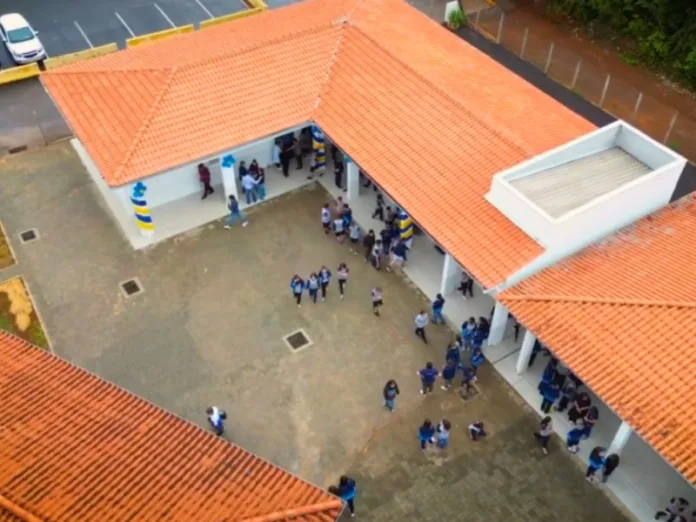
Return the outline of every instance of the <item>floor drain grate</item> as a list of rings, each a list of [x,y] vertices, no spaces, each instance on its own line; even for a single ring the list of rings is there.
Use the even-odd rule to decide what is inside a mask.
[[[131,297],[140,293],[144,291],[142,286],[137,278],[134,278],[123,282],[119,285],[125,297]]]
[[[16,154],[28,150],[28,146],[27,145],[17,146],[19,147],[10,148],[8,151],[9,154]]]
[[[305,332],[301,329],[283,337],[284,342],[292,352],[297,352],[310,346],[313,344]]]
[[[38,229],[29,229],[19,234],[21,242],[24,243],[28,243],[36,240],[39,239],[39,234],[37,230]]]

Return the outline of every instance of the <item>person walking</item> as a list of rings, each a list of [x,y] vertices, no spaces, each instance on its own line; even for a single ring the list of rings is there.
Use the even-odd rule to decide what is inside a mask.
[[[542,390],[543,399],[540,407],[541,411],[547,414],[550,412],[551,408],[560,395],[560,390],[556,383],[553,382],[549,383],[542,383],[543,385]]]
[[[306,287],[304,280],[300,276],[296,274],[291,280],[290,285],[292,292],[297,304],[298,308],[301,306],[301,301],[302,295]]]
[[[385,402],[385,408],[386,408],[393,412],[395,408],[395,404],[396,396],[400,394],[398,386],[395,380],[391,379],[386,383],[383,391],[383,395]]]
[[[606,483],[611,475],[619,465],[620,461],[619,455],[615,454],[611,454],[606,457],[602,471],[602,483]]]
[[[339,480],[338,491],[339,495],[347,504],[351,517],[355,517],[355,508],[354,503],[357,493],[357,488],[355,480],[345,475],[342,475]]]
[[[447,419],[443,419],[439,424],[437,428],[437,448],[441,451],[446,450],[449,446],[450,433],[452,427],[451,423]]]
[[[570,453],[577,453],[579,448],[579,444],[582,439],[582,435],[584,431],[584,424],[582,419],[578,419],[574,424],[572,429],[567,433],[566,440],[567,448]]]
[[[382,246],[381,240],[377,240],[372,248],[371,259],[371,263],[375,269],[379,271],[381,268]]]
[[[224,422],[227,416],[225,411],[215,406],[211,406],[206,409],[206,413],[209,421],[216,435],[222,436],[224,432]]]
[[[308,281],[307,279],[306,286],[310,297],[316,305],[320,284],[318,276],[314,271],[309,276]]]
[[[435,428],[432,424],[431,420],[426,418],[423,423],[419,428],[418,435],[420,442],[421,449],[425,452],[428,446],[434,444]]]
[[[596,406],[592,405],[588,410],[584,418],[584,427],[583,438],[588,439],[599,417],[599,412]]]
[[[243,228],[247,226],[248,222],[239,207],[239,203],[233,194],[229,196],[228,209],[230,210],[230,214],[228,217],[226,225],[223,227],[226,229],[230,229],[236,220],[239,220],[242,224]]]
[[[330,207],[328,203],[325,203],[321,211],[321,217],[322,227],[326,235],[330,234],[332,223],[332,217]]]
[[[477,441],[481,437],[487,436],[487,432],[485,431],[485,427],[484,423],[480,422],[476,422],[469,425],[468,429],[469,429],[470,438],[474,441]]]
[[[553,432],[552,420],[550,416],[545,416],[542,420],[540,424],[539,430],[534,433],[534,436],[540,443],[544,454],[548,454],[548,449],[547,449],[550,436]]]
[[[380,309],[383,305],[383,298],[382,291],[380,287],[376,287],[372,289],[371,293],[373,312],[375,316],[380,316]]]
[[[376,199],[376,207],[371,217],[374,219],[379,219],[380,221],[384,221],[384,202],[382,194],[377,194]]]
[[[358,245],[360,237],[360,226],[354,221],[350,224],[349,229],[350,247],[350,251],[354,253],[354,255],[358,255]]]
[[[441,389],[445,390],[449,390],[456,375],[457,367],[457,362],[449,358],[442,370],[442,377],[444,381],[444,385],[441,386]]]
[[[322,298],[322,302],[325,302],[326,297],[327,293],[327,288],[331,280],[332,274],[330,270],[323,264],[319,273],[319,280],[321,288]]]
[[[339,216],[335,220],[334,218],[333,226],[336,239],[339,245],[343,244],[345,236],[345,226],[343,218]]]
[[[604,465],[606,454],[606,449],[602,447],[598,446],[591,451],[589,458],[588,466],[585,477],[589,481],[593,482],[595,479],[595,474],[597,470],[601,469]]]
[[[256,190],[257,182],[254,177],[251,171],[247,171],[242,180],[242,186],[245,192],[246,202],[248,205],[257,201],[257,197]]]
[[[349,269],[346,263],[341,262],[338,266],[337,271],[337,279],[339,287],[340,299],[344,299],[344,290],[347,283],[348,278],[349,274]]]
[[[199,181],[203,184],[203,194],[201,199],[206,199],[209,194],[213,194],[215,192],[211,184],[211,174],[207,166],[202,163],[201,162],[198,166]]]
[[[424,395],[432,393],[435,381],[439,375],[439,371],[435,369],[432,362],[427,362],[425,367],[420,370],[417,374],[421,379],[421,389],[420,393]]]
[[[419,314],[416,316],[415,321],[416,328],[415,329],[415,334],[421,338],[425,344],[428,344],[425,332],[425,328],[428,322],[428,315],[425,311],[421,310]]]
[[[474,297],[473,292],[473,279],[466,271],[462,271],[462,279],[459,286],[457,290],[461,291],[464,299],[467,299],[467,292],[472,299]]]
[[[445,304],[445,300],[442,294],[438,293],[435,299],[432,304],[432,313],[433,311],[432,320],[433,324],[446,324],[443,316],[443,309]]]
[[[370,259],[372,254],[372,250],[375,244],[376,240],[374,230],[369,229],[367,233],[363,238],[363,246],[365,250],[364,258],[366,264]]]
[[[391,259],[390,263],[386,268],[387,271],[391,272],[393,267],[397,267],[402,268],[407,260],[407,253],[408,249],[405,243],[399,240],[392,249],[391,254]]]
[[[392,237],[392,233],[391,228],[385,225],[385,227],[380,232],[379,236],[381,240],[383,251],[383,256],[389,256],[391,249]]]

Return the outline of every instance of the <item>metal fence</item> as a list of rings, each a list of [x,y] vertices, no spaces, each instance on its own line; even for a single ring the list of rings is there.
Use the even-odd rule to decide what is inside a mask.
[[[546,74],[569,89],[618,118],[631,123],[656,140],[665,144],[691,161],[696,163],[696,121],[680,113],[674,108],[643,92],[639,89],[594,67],[572,51],[556,45],[552,40],[530,32],[529,28],[505,17],[505,13],[495,9],[478,12],[469,19],[473,28],[539,68]]]

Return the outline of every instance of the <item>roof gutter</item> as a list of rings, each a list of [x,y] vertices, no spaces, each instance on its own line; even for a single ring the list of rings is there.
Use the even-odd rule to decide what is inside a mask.
[[[45,522],[13,502],[3,495],[0,495],[0,508],[3,508],[11,513],[18,518],[26,522]]]
[[[244,519],[243,522],[278,522],[292,519],[307,515],[315,514],[325,512],[331,510],[342,510],[344,506],[342,500],[336,499],[300,508],[290,509],[250,518]]]

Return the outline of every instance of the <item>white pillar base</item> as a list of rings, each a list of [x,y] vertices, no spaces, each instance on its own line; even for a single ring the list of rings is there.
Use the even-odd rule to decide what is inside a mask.
[[[503,339],[508,319],[508,309],[501,303],[496,301],[495,307],[488,340],[488,345],[491,346],[499,344]]]
[[[359,171],[358,167],[350,158],[346,156],[346,167],[347,173],[346,180],[347,198],[349,202],[354,203],[359,197],[359,189],[360,185],[359,176]]]
[[[225,195],[225,203],[227,204],[230,195],[234,195],[236,199],[239,199],[238,194],[236,178],[237,177],[236,170],[236,163],[229,167],[221,166],[222,181]],[[221,157],[221,164],[223,160]]]
[[[526,372],[528,368],[534,345],[536,341],[536,337],[531,332],[527,330],[524,336],[523,341],[517,361],[516,366],[516,370],[517,374],[522,374]]]
[[[445,296],[455,290],[458,282],[461,278],[461,271],[459,266],[455,259],[447,252],[445,256],[441,278],[440,293]]]
[[[608,449],[607,454],[620,454],[625,447],[633,432],[632,428],[623,420],[615,435]]]

